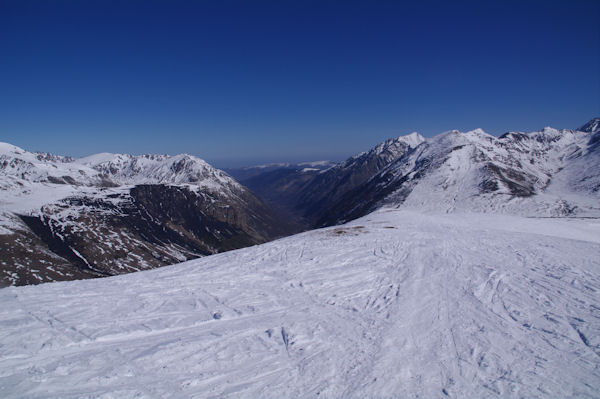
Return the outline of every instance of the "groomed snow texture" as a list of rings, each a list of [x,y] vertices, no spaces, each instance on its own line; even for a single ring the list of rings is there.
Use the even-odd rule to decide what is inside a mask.
[[[502,397],[551,398],[600,397],[600,222],[596,219],[559,219],[457,213],[444,215],[384,209],[345,225],[316,230],[251,248],[229,252],[155,270],[111,278],[1,289],[0,299],[0,398],[189,398],[193,397],[270,398],[301,397],[311,398]]]

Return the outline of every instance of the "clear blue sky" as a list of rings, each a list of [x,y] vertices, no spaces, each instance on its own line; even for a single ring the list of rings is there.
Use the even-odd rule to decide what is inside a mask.
[[[530,131],[548,125],[559,128],[576,128],[600,112],[600,1],[445,1],[441,2],[363,1],[114,1],[0,0],[0,139],[28,149],[78,156],[99,152],[152,153],[193,153],[221,167],[276,161],[342,159],[386,139],[415,131],[430,136],[453,128],[464,130],[480,127],[495,135],[510,130]]]

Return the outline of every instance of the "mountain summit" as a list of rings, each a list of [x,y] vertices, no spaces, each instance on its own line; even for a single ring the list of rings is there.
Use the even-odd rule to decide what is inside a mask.
[[[584,125],[577,129],[577,130],[594,134],[600,131],[600,118],[596,117],[598,118],[594,118]]]

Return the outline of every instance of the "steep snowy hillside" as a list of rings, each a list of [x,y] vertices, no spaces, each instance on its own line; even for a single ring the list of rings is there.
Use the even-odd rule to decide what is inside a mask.
[[[407,153],[424,141],[423,137],[416,132],[408,135],[385,141],[368,151],[349,158],[345,161],[338,164],[327,164],[291,167],[287,165],[276,168],[268,167],[263,173],[253,174],[246,178],[243,172],[235,175],[240,177],[241,182],[271,204],[280,208],[306,228],[312,228],[315,221],[328,214],[329,208],[333,205],[346,193],[366,182],[374,175],[393,161]]]
[[[529,133],[508,133],[500,137],[494,137],[479,129],[467,132],[451,131],[426,140],[414,150],[400,157],[365,183],[346,193],[337,203],[330,207],[318,224],[323,225],[334,224],[362,216],[381,206],[390,205],[447,212],[459,210],[511,213],[542,216],[600,216],[600,156],[596,142],[597,132],[582,130],[560,130],[546,128],[541,131]],[[588,127],[598,126],[590,123]]]
[[[549,189],[560,192],[567,192],[572,191],[577,194],[590,195],[596,198],[600,201],[600,118],[596,118],[577,130],[589,133],[590,137],[587,146],[582,146],[573,150],[568,157],[568,161],[563,169],[557,175]]]
[[[212,256],[169,267],[117,277],[2,289],[0,317],[0,394],[3,398],[94,397],[144,398],[217,397],[246,398],[302,397],[351,398],[455,398],[534,398],[599,397],[600,377],[600,222],[589,219],[536,219],[504,215],[460,213],[441,215],[384,209],[346,225],[317,230],[253,247]]]
[[[0,200],[0,205],[4,209],[10,210],[25,211],[36,208],[43,204],[78,191],[77,187],[86,186],[114,186],[112,182],[106,180],[95,170],[87,166],[76,164],[71,158],[42,153],[32,153],[15,146],[5,143],[0,143],[0,189],[2,193]],[[56,190],[48,189],[56,186]]]
[[[414,148],[419,146],[425,139],[416,132],[411,134],[388,140],[380,144],[368,151],[357,155],[319,174],[316,178],[303,188],[298,201],[298,208],[303,212],[303,216],[313,221],[318,220],[329,213],[329,209],[347,193],[367,181],[376,173],[387,166],[393,161],[410,153]]]
[[[0,218],[1,280],[10,284],[35,284],[40,282],[114,275],[172,264],[205,255],[264,242],[291,232],[292,227],[269,209],[263,202],[225,173],[213,168],[201,159],[191,156],[99,154],[77,160],[48,154],[32,153],[8,144],[0,144]]]
[[[174,156],[149,154],[138,156],[105,153],[94,155],[76,160],[75,163],[88,166],[120,185],[151,184],[180,184],[189,183],[197,186],[214,190],[222,190],[232,187],[239,190],[241,186],[225,173],[212,167],[202,159],[186,154],[182,154]]]

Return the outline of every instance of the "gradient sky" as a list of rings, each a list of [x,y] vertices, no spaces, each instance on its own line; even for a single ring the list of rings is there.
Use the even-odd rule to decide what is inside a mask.
[[[56,1],[0,0],[0,139],[28,149],[77,156],[100,152],[195,154],[220,167],[270,162],[327,159],[339,160],[369,148],[385,139],[417,131],[428,137],[450,129],[470,130],[479,127],[495,135],[510,130],[531,131],[548,125],[559,128],[576,128],[600,113],[600,1],[475,1],[471,2],[331,1]]]

